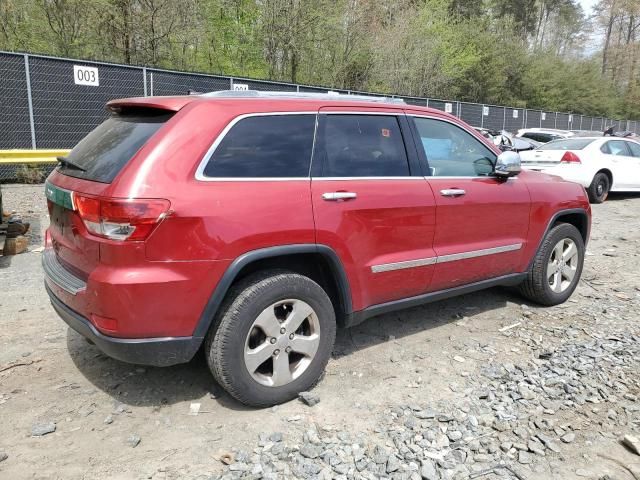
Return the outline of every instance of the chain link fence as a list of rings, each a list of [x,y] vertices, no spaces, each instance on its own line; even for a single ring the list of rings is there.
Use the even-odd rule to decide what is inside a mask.
[[[266,91],[317,92],[335,91],[346,94],[384,95],[368,92],[359,92],[279,82],[112,64],[6,52],[0,52],[0,149],[33,148],[71,148],[82,138],[107,117],[105,102],[115,98],[158,95],[173,95],[239,88]],[[640,122],[580,115],[571,113],[553,112],[426,98],[400,96],[408,104],[426,106],[448,112],[459,117],[472,126],[514,132],[522,128],[540,127],[601,132],[612,125],[615,130],[628,130],[640,134]]]

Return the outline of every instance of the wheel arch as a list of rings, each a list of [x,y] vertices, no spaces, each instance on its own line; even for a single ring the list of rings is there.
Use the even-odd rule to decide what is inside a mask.
[[[549,221],[545,230],[539,241],[533,256],[529,263],[527,270],[530,270],[535,259],[535,255],[539,250],[546,237],[553,227],[561,223],[568,223],[576,227],[580,233],[583,239],[585,248],[588,242],[591,228],[589,213],[585,209],[578,208],[574,209],[568,209],[559,211],[554,214]]]
[[[609,188],[611,189],[613,185],[613,175],[610,169],[606,168],[601,168],[594,174],[594,178],[598,173],[602,173],[606,174],[609,180]]]
[[[589,221],[588,216],[585,211],[567,211],[565,212],[560,212],[554,219],[545,233],[545,236],[552,228],[561,223],[567,223],[572,225],[577,228],[581,235],[585,245],[587,244],[589,236]]]
[[[340,259],[335,251],[328,246],[313,244],[296,244],[290,245],[271,247],[250,251],[236,258],[227,269],[214,289],[194,331],[194,337],[205,337],[219,309],[231,286],[237,281],[257,271],[267,269],[284,269],[307,276],[322,286],[330,297],[336,312],[336,319],[339,326],[343,326],[352,312],[352,306],[351,295],[347,275]]]

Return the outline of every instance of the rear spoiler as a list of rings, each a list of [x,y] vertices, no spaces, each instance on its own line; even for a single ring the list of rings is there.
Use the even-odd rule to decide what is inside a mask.
[[[106,105],[107,110],[115,113],[119,113],[126,110],[143,110],[147,109],[168,112],[176,112],[197,98],[193,96],[176,96],[174,97],[145,97],[118,99],[109,101]]]

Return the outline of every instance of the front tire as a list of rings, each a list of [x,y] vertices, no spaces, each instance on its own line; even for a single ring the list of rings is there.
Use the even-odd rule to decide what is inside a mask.
[[[252,275],[242,280],[230,290],[215,324],[207,337],[205,349],[208,365],[219,384],[237,400],[247,405],[258,407],[265,407],[285,402],[296,397],[299,392],[309,390],[319,381],[332,352],[336,331],[335,313],[331,301],[322,287],[308,277],[283,271],[267,271]]]
[[[535,257],[527,278],[520,286],[520,293],[531,301],[547,306],[557,305],[566,301],[571,295],[577,286],[582,272],[585,253],[585,248],[583,239],[576,227],[570,224],[562,223],[552,228],[545,237]]]
[[[595,176],[587,190],[588,196],[591,203],[598,204],[603,203],[607,199],[611,185],[608,175],[602,172],[598,172]]]

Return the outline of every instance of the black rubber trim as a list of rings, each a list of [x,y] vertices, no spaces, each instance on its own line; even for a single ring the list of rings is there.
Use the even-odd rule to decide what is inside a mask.
[[[562,216],[572,214],[578,214],[583,216],[586,222],[586,229],[587,229],[585,237],[583,238],[584,242],[585,249],[586,249],[590,236],[591,224],[589,216],[585,209],[575,208],[577,209],[568,209],[559,211],[554,214],[549,221],[547,226],[543,235],[541,236],[535,251],[538,252],[542,243],[549,232],[557,220]],[[530,262],[528,266],[527,271],[531,269],[532,266],[535,259],[535,252]]]
[[[229,289],[240,271],[246,266],[256,261],[274,257],[299,254],[320,254],[330,262],[332,272],[337,284],[342,311],[348,316],[352,310],[351,295],[348,280],[341,261],[335,251],[328,246],[315,244],[294,244],[282,246],[270,247],[248,252],[238,257],[226,270],[213,292],[202,314],[194,332],[194,337],[205,337],[215,316]]]
[[[164,367],[189,362],[193,357],[204,339],[195,337],[173,337],[134,339],[125,339],[106,336],[98,331],[85,317],[71,309],[58,298],[45,283],[45,287],[54,309],[63,320],[74,330],[92,342],[104,353],[108,356],[127,363]]]
[[[516,273],[485,280],[461,286],[429,293],[372,306],[360,311],[353,313],[349,318],[346,325],[348,327],[356,325],[372,317],[402,309],[409,308],[453,297],[470,293],[492,287],[499,286],[509,286],[516,285],[523,281],[526,277],[528,273]]]

